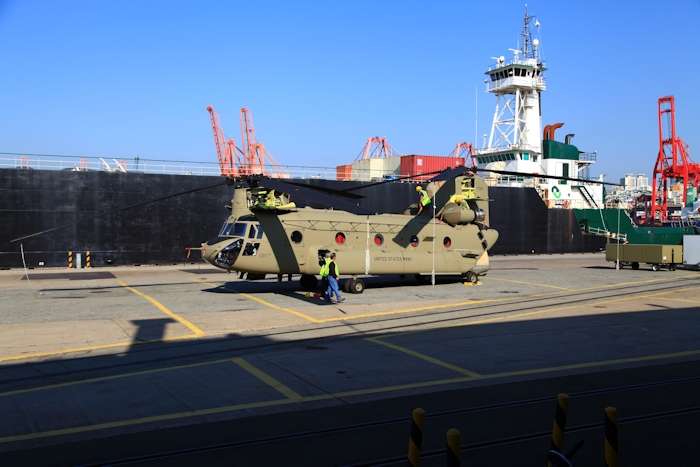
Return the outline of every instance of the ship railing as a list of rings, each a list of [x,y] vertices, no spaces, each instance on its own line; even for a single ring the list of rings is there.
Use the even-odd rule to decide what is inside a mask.
[[[617,239],[623,242],[623,243],[627,243],[627,234],[623,233],[618,234],[601,228],[594,227],[582,228],[582,232],[595,235],[602,236],[613,239]]]
[[[579,155],[579,161],[583,162],[594,163],[596,162],[597,156],[597,152],[580,152]]]

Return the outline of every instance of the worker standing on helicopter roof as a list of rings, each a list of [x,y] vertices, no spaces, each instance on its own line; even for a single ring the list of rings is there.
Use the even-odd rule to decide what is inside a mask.
[[[417,186],[415,191],[419,192],[419,208],[418,213],[419,215],[422,211],[423,207],[424,207],[431,203],[431,200],[427,192],[423,190],[421,186]]]

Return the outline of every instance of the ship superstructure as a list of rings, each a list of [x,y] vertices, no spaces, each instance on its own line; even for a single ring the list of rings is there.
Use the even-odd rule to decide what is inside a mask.
[[[566,180],[546,179],[535,175],[549,175],[575,179],[586,178],[587,168],[596,161],[596,153],[583,153],[570,143],[571,134],[566,136],[566,143],[554,141],[554,132],[564,124],[559,123],[542,127],[541,108],[541,93],[546,90],[545,72],[547,68],[542,56],[539,36],[540,24],[536,17],[528,14],[526,6],[520,43],[516,49],[510,49],[514,57],[508,61],[504,56],[494,57],[495,62],[485,73],[486,91],[496,95],[497,100],[490,133],[482,148],[475,151],[474,158],[478,168],[488,170],[484,173],[490,185],[525,186],[536,188],[549,207],[574,208],[600,208],[603,204],[603,194],[602,185]],[[488,169],[533,174],[534,177],[498,175]]]

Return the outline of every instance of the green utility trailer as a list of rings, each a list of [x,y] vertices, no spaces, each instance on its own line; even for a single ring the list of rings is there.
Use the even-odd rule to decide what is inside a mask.
[[[658,271],[660,268],[665,267],[672,271],[676,270],[677,266],[683,262],[683,247],[679,245],[639,244],[608,244],[606,247],[606,261],[619,262],[619,267],[630,266],[634,269],[639,269],[640,263],[650,264],[653,271]]]

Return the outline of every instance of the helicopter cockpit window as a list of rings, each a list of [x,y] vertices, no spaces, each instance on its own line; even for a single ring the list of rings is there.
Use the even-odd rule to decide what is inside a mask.
[[[219,234],[219,236],[223,236],[228,235],[228,233],[232,227],[233,225],[233,223],[227,223],[225,222]]]
[[[257,226],[254,224],[252,224],[249,233],[248,238],[256,238],[256,236]]]
[[[338,245],[342,245],[345,244],[346,238],[344,233],[340,232],[336,234],[335,239],[335,240]]]
[[[293,231],[291,235],[291,241],[295,244],[300,244],[303,238],[302,233],[299,231]]]
[[[419,243],[419,241],[418,237],[414,235],[414,236],[411,237],[411,241],[410,242],[413,247],[417,247]]]
[[[245,237],[248,225],[249,224],[243,223],[235,223],[227,235],[234,236]]]

